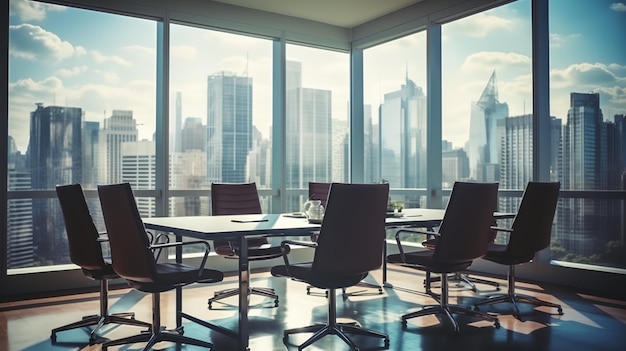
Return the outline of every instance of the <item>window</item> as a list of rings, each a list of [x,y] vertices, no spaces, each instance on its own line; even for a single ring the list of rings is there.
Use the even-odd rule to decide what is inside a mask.
[[[295,45],[286,45],[286,136],[286,153],[285,176],[287,190],[308,189],[308,181],[325,182],[349,182],[348,170],[349,140],[348,136],[349,86],[349,58],[347,54]],[[287,196],[287,211],[299,211],[308,196],[299,194]]]
[[[209,189],[212,182],[238,183],[245,182],[256,182],[258,189],[270,188],[271,166],[272,82],[272,41],[182,25],[171,24],[170,107],[170,183],[173,190]],[[209,215],[208,197],[203,196],[172,197],[170,211],[171,215]],[[265,211],[270,207],[264,198],[262,205]]]
[[[558,165],[554,170],[554,176],[561,181],[561,189],[571,193],[572,197],[562,198],[557,209],[556,227],[553,233],[550,255],[552,260],[589,264],[597,266],[626,268],[626,249],[624,241],[624,201],[604,198],[589,198],[599,191],[624,189],[624,171],[626,167],[626,100],[623,95],[626,90],[626,50],[623,45],[615,45],[612,38],[621,35],[626,21],[626,7],[623,2],[582,0],[575,3],[559,0],[550,0],[549,5],[550,48],[550,100],[551,114],[560,123]]]
[[[420,32],[364,50],[363,55],[364,105],[365,180],[372,182],[389,182],[391,188],[404,189],[425,188],[427,167],[426,162],[426,134],[427,130],[426,115],[426,32]],[[403,191],[402,194],[392,195],[392,199],[398,206],[411,207],[424,207],[418,196]]]
[[[152,138],[155,126],[155,49],[156,25],[154,21],[27,1],[22,1],[20,6],[9,6],[9,110],[8,127],[9,141],[8,160],[7,253],[9,270],[30,267],[42,267],[69,263],[64,224],[54,189],[57,184],[81,183],[85,189],[94,189],[97,184],[136,180],[140,163],[129,159],[155,153]],[[12,192],[33,190],[33,197],[11,199]],[[97,219],[99,206],[98,198],[89,198],[89,203]],[[148,187],[150,181],[146,180],[141,182]],[[96,219],[100,227],[103,221]]]

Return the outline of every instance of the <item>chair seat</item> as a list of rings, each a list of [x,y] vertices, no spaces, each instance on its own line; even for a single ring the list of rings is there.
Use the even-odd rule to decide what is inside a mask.
[[[86,268],[82,268],[82,271],[85,276],[91,279],[98,280],[102,280],[104,279],[109,280],[118,278],[118,276],[113,269],[112,265],[106,263],[105,266],[101,268],[92,269]]]
[[[196,281],[204,283],[208,283],[219,282],[223,280],[223,272],[210,269],[204,269],[201,276],[198,278],[198,268],[180,263],[163,263],[156,266],[159,282],[146,281],[128,280],[130,286],[135,289],[146,292],[159,292],[171,290],[173,286],[182,286]]]
[[[528,262],[534,258],[535,253],[529,253],[518,255],[511,255],[507,250],[507,245],[491,243],[489,245],[487,254],[482,258],[484,259],[493,262],[505,265],[515,265]]]
[[[326,275],[322,277],[312,271],[312,263],[304,263],[302,264],[291,264],[288,271],[287,266],[283,265],[273,266],[271,270],[271,275],[278,277],[289,277],[295,280],[306,282],[317,288],[324,289],[336,289],[356,285],[367,276],[367,272],[343,277],[339,277]]]
[[[466,261],[455,263],[443,263],[433,259],[434,250],[424,250],[422,251],[410,252],[404,254],[404,261],[400,254],[396,254],[388,255],[387,260],[389,263],[405,265],[418,269],[423,269],[435,273],[446,273],[460,271],[467,269],[471,265],[472,261]]]

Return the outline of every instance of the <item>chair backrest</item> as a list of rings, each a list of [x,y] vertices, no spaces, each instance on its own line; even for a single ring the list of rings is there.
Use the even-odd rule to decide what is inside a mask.
[[[211,183],[211,196],[212,214],[217,215],[257,214],[261,214],[262,212],[257,188],[255,183]]]
[[[560,183],[556,182],[529,182],[525,190],[516,215],[511,227],[513,231],[510,236],[507,248],[507,254],[514,256],[521,256],[533,254],[549,246],[551,237],[552,227],[553,220],[557,205],[560,187]]]
[[[457,263],[471,261],[481,257],[486,254],[491,235],[491,228],[494,220],[493,215],[497,207],[497,201],[498,183],[481,183],[455,182],[439,230],[440,236],[432,256],[436,261],[446,263]]]
[[[73,263],[84,269],[91,270],[104,269],[106,265],[103,258],[101,245],[98,241],[98,231],[94,224],[80,184],[72,184],[70,185],[62,185],[56,187],[56,191],[61,207],[65,224],[69,247],[70,258]]]
[[[149,248],[150,244],[134,198],[130,184],[122,183],[123,184],[103,185],[98,186],[99,195],[104,219],[110,242],[113,270],[121,277],[127,280],[139,282],[155,282],[157,277],[156,270],[156,262],[152,252]]]
[[[262,214],[262,210],[256,185],[255,183],[211,183],[211,195],[212,215],[226,215],[249,214]],[[248,247],[260,246],[269,242],[266,237],[256,237],[248,240]],[[239,244],[235,241],[214,240],[214,247],[227,246],[236,246]]]
[[[320,200],[325,209],[326,208],[328,196],[330,189],[331,183],[315,182],[308,182],[308,195],[310,199]]]
[[[330,277],[341,277],[364,273],[378,268],[382,265],[386,212],[389,189],[389,184],[352,184],[332,183],[330,190],[327,206],[317,242],[312,268],[313,273]]]

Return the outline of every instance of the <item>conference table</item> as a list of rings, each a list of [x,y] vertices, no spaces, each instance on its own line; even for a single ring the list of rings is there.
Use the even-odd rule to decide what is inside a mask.
[[[161,217],[143,218],[145,229],[174,234],[178,240],[187,237],[205,240],[230,240],[239,242],[240,250],[238,261],[239,288],[238,315],[238,330],[236,331],[212,324],[182,312],[182,291],[179,287],[176,292],[176,320],[177,326],[181,326],[183,317],[239,340],[239,350],[249,350],[249,337],[250,333],[248,319],[250,275],[247,253],[247,239],[256,236],[309,236],[312,232],[319,231],[321,225],[309,223],[307,219],[291,214],[254,214],[250,215],[199,216]],[[385,224],[389,228],[411,226],[409,227],[430,228],[438,226],[443,218],[445,210],[416,208],[418,209],[405,209],[400,213],[389,215]],[[494,219],[509,218],[515,214],[495,212]],[[177,250],[176,257],[177,262],[182,261],[182,251]],[[383,280],[386,280],[386,264],[383,258]]]

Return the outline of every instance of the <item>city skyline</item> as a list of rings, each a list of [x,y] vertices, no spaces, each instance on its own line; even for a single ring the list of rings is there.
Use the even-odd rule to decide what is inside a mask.
[[[154,64],[156,27],[151,21],[19,0],[10,0],[10,29],[9,134],[15,138],[17,147],[22,153],[26,151],[27,117],[36,101],[47,105],[82,106],[87,120],[101,122],[114,110],[132,110],[140,122],[139,139],[151,139],[154,130],[155,102]],[[530,1],[523,0],[443,25],[444,105],[444,137],[458,147],[465,143],[471,102],[477,99],[475,93],[484,83],[484,76],[495,69],[499,74],[501,100],[509,102],[512,116],[531,112],[530,44],[518,45],[530,42]],[[550,1],[550,9],[559,15],[551,18],[551,115],[564,119],[568,108],[567,93],[574,87],[580,92],[596,91],[601,94],[606,117],[623,112],[626,106],[626,47],[607,42],[623,37],[623,33],[603,32],[604,28],[615,30],[626,24],[626,6],[621,2],[604,1],[582,2]],[[255,100],[262,104],[271,103],[271,73],[271,41],[203,30],[201,36],[184,34],[190,27],[172,25],[176,40],[171,44],[172,65],[182,65],[185,69],[171,68],[177,72],[187,71],[198,77],[225,70],[255,77]],[[407,71],[418,86],[426,87],[422,61],[405,57],[425,57],[425,34],[417,35],[383,44],[388,51],[395,52],[385,64],[368,73],[376,77],[365,90],[365,103],[376,107],[381,101],[383,92],[395,90]],[[304,70],[306,86],[333,91],[333,118],[345,119],[348,96],[341,88],[349,82],[347,55],[288,45],[288,59],[326,63]],[[205,103],[194,98],[193,94],[204,95],[197,88],[185,89],[188,83],[181,81],[181,87],[171,87],[170,117],[175,118],[175,91],[183,91],[189,102],[183,111],[183,118],[206,115]],[[258,113],[256,122],[264,138],[269,137],[270,113]],[[217,42],[224,56],[216,62],[204,42],[210,40]],[[565,16],[593,12],[598,15],[585,20],[585,26],[579,29],[581,21],[568,21]],[[203,68],[190,65],[189,57],[204,64]],[[615,50],[592,50],[597,47],[611,47]],[[249,51],[259,51],[263,54],[248,56]],[[85,30],[72,30],[78,25]],[[462,120],[451,116],[467,116]],[[272,111],[266,105],[262,111]]]

